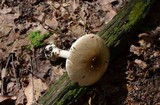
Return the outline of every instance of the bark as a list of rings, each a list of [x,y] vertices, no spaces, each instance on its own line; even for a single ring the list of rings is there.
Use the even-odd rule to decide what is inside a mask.
[[[98,35],[104,39],[106,44],[110,49],[111,55],[111,60],[118,56],[123,49],[127,42],[127,40],[130,36],[130,32],[136,30],[137,26],[141,21],[141,20],[145,18],[146,14],[147,14],[149,9],[155,0],[130,0],[130,1],[105,27],[99,32],[96,34]],[[87,92],[90,88],[90,86],[88,87],[81,87],[77,85],[79,84],[74,83],[68,78],[67,74],[64,74],[58,81],[49,87],[49,88],[43,96],[39,99],[38,103],[42,104],[43,105],[68,105],[72,103],[73,101],[77,100]]]

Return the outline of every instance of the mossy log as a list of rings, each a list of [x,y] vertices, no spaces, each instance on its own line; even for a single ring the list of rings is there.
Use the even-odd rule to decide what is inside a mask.
[[[130,36],[130,32],[135,30],[137,27],[138,23],[140,23],[143,18],[144,20],[144,18],[148,12],[149,9],[155,0],[130,0],[130,1],[111,21],[99,32],[96,34],[98,35],[104,39],[106,44],[110,49],[111,55],[111,60],[115,58],[123,49],[128,40],[127,40]],[[90,90],[90,87],[81,87],[77,85],[79,84],[74,83],[68,78],[67,74],[64,74],[58,81],[49,87],[49,88],[43,96],[39,99],[38,103],[42,104],[43,105],[68,105],[79,98],[86,93],[89,88]]]

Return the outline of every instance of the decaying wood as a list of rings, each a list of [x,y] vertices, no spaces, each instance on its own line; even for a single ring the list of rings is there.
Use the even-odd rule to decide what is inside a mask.
[[[107,46],[109,46],[111,54],[111,60],[118,56],[123,49],[127,41],[126,38],[127,40],[130,36],[130,32],[136,30],[137,26],[146,15],[147,14],[149,9],[155,0],[130,0],[130,2],[113,18],[111,22],[105,26],[104,27],[101,31],[97,33],[97,34],[105,40]],[[68,74],[64,74],[57,82],[50,86],[50,87],[46,92],[39,100],[38,102],[43,105],[67,105],[71,103],[79,98],[87,92],[87,90],[91,87],[81,87],[79,86],[75,83],[71,82],[67,75]]]

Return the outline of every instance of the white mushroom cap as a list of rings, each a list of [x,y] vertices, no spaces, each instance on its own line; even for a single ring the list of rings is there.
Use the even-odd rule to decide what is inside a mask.
[[[97,35],[91,34],[87,34],[78,39],[71,47],[70,51],[69,52],[69,56],[66,61],[66,68],[68,75],[72,81],[77,82],[81,86],[86,86],[91,85],[96,82],[102,77],[106,70],[109,62],[109,50],[104,41]]]

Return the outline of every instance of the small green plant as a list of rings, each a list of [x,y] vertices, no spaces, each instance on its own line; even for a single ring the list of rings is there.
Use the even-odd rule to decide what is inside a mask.
[[[50,35],[49,33],[46,33],[42,35],[40,32],[41,31],[34,31],[36,32],[32,32],[29,34],[29,38],[31,42],[31,43],[35,49],[36,48],[37,48],[43,45],[44,43],[43,44],[44,39],[48,38]]]

